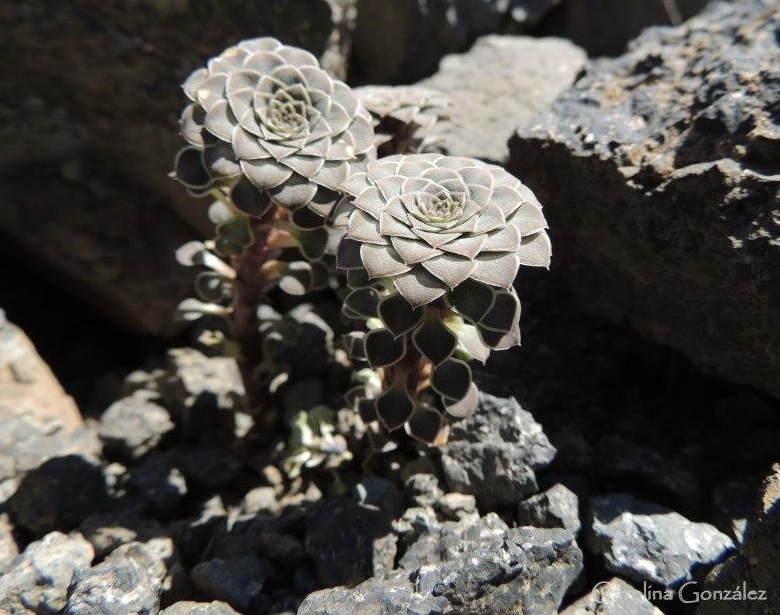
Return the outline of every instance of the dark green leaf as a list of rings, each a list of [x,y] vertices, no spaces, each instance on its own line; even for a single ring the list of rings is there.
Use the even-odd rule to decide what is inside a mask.
[[[300,230],[296,237],[300,246],[300,250],[307,259],[312,260],[319,260],[324,255],[328,241],[328,231],[324,228],[318,228],[310,230]]]
[[[295,211],[292,215],[291,219],[294,225],[303,229],[317,229],[325,226],[326,219],[321,216],[306,206]]]
[[[465,396],[460,400],[445,400],[445,407],[448,413],[453,416],[459,418],[464,418],[470,416],[478,404],[479,398],[479,393],[475,384],[471,383]]]
[[[218,303],[226,298],[226,291],[224,279],[216,274],[211,272],[201,272],[196,276],[195,283],[195,287],[196,293],[201,300],[213,303]]]
[[[365,269],[352,269],[347,272],[347,283],[349,287],[355,289],[369,286],[371,282],[367,272]]]
[[[462,283],[446,295],[446,300],[458,313],[474,322],[479,321],[491,307],[494,301],[494,290],[488,285],[469,279]]]
[[[503,291],[496,292],[495,300],[491,308],[482,318],[479,323],[480,327],[484,327],[505,333],[511,331],[516,322],[519,310],[519,306],[518,299],[511,293]]]
[[[379,294],[372,288],[368,287],[355,290],[349,293],[344,300],[344,306],[366,319],[377,317],[377,306],[379,302]]]
[[[379,418],[389,432],[399,428],[407,421],[414,411],[414,405],[407,392],[403,387],[391,387],[380,395],[375,401],[376,412]]]
[[[471,371],[468,365],[459,359],[449,358],[434,368],[431,383],[434,389],[440,393],[444,397],[455,400],[459,400],[467,395],[471,381]]]
[[[427,321],[414,332],[413,337],[413,341],[418,350],[435,365],[437,365],[451,356],[457,345],[457,338],[441,321],[435,320]]]
[[[492,348],[494,348],[500,344],[502,340],[507,334],[504,332],[498,331],[491,329],[487,329],[481,326],[477,326],[479,334],[484,343]]]
[[[405,337],[394,337],[390,331],[386,329],[378,329],[369,332],[366,336],[365,341],[365,347],[366,357],[371,367],[375,369],[392,365],[402,359],[406,351],[406,341]]]
[[[313,280],[311,264],[301,261],[295,261],[285,265],[279,280],[279,286],[285,293],[296,296],[300,296],[305,294],[311,290]]]
[[[244,248],[252,245],[254,239],[253,234],[246,217],[241,215],[236,215],[222,224],[218,225],[216,229],[218,237],[230,243]]]
[[[177,153],[174,164],[174,173],[177,179],[183,184],[189,188],[196,189],[206,189],[212,182],[202,158],[202,151],[193,147],[185,147]]]
[[[268,210],[272,203],[271,199],[266,192],[258,189],[247,178],[243,178],[232,188],[231,195],[232,202],[239,210],[248,215],[256,217],[262,217]]]
[[[379,419],[376,409],[376,399],[362,398],[357,401],[357,410],[362,421],[368,424]]]
[[[425,310],[421,307],[413,308],[411,304],[400,294],[395,294],[387,297],[382,300],[379,305],[379,315],[386,327],[396,336],[402,335],[417,326],[422,320]]]
[[[358,360],[365,360],[365,333],[361,332],[351,332],[343,335],[345,346],[350,358]]]
[[[446,434],[443,417],[436,409],[426,406],[419,406],[409,419],[407,428],[410,435],[416,439],[428,444],[434,444],[439,445],[443,444],[446,438]]]
[[[339,243],[337,250],[337,267],[344,270],[363,268],[363,264],[361,259],[360,252],[361,243],[347,237],[343,237]]]

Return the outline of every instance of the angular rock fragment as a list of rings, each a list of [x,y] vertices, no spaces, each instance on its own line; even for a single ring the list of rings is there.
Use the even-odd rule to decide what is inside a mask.
[[[673,510],[638,500],[627,494],[612,494],[592,500],[591,524],[588,530],[588,544],[593,552],[604,557],[604,562],[608,570],[638,582],[648,581],[667,587],[675,587],[692,579],[696,566],[713,566],[735,549],[731,539],[709,524],[692,522]]]
[[[448,444],[441,449],[443,470],[447,484],[452,491],[474,495],[479,505],[489,509],[498,504],[515,504],[538,490],[534,471],[548,465],[555,456],[555,451],[539,425],[529,412],[522,409],[515,399],[503,399],[481,393],[479,404],[473,415],[452,425]]]

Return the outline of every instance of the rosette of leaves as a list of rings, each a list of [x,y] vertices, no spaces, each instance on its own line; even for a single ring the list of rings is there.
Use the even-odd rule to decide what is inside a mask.
[[[189,145],[178,153],[175,176],[197,194],[216,186],[239,186],[240,194],[230,194],[236,206],[250,215],[261,215],[273,202],[290,212],[295,223],[314,224],[329,214],[341,184],[354,166],[359,166],[375,155],[370,117],[349,87],[323,70],[314,56],[305,50],[284,45],[274,38],[264,37],[240,42],[209,61],[206,67],[193,72],[182,87],[190,102],[180,118],[181,133]]]
[[[294,295],[322,288],[325,272],[320,264],[330,241],[326,220],[339,196],[338,187],[351,171],[362,168],[375,154],[370,116],[349,87],[326,73],[312,54],[267,37],[244,41],[230,48],[191,74],[182,87],[190,101],[181,116],[180,132],[188,144],[176,155],[174,176],[196,195],[211,195],[218,199],[213,217],[217,233],[214,245],[221,254],[240,257],[252,247],[255,253],[251,268],[259,284],[278,279],[283,290]],[[280,259],[278,251],[287,249]]]
[[[476,407],[478,394],[468,361],[476,358],[484,363],[492,349],[501,350],[519,344],[520,303],[513,286],[520,265],[549,267],[551,248],[541,207],[531,190],[502,168],[472,159],[430,154],[388,157],[369,164],[366,171],[353,174],[342,187],[350,195],[339,204],[336,220],[348,227],[337,251],[337,266],[346,271],[351,293],[345,298],[343,310],[348,317],[366,319],[367,333],[355,332],[346,341],[352,356],[381,371],[381,392],[364,388],[352,392],[350,399],[366,420],[377,418],[391,431],[405,425],[409,434],[428,443],[446,440],[446,416],[465,417]]]
[[[441,138],[431,134],[430,128],[438,122],[449,119],[450,100],[443,94],[435,90],[418,86],[363,86],[354,90],[356,94],[373,119],[376,146],[380,157],[396,154],[435,152]]]

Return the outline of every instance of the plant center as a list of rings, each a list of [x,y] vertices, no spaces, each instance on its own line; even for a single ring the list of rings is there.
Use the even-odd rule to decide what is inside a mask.
[[[417,200],[418,216],[420,220],[433,225],[443,225],[458,221],[463,216],[463,199],[446,191],[442,191],[434,195],[428,194],[420,195]]]

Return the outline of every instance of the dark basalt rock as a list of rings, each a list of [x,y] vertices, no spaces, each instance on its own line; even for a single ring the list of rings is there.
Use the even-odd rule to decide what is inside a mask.
[[[443,470],[447,484],[452,491],[475,495],[479,505],[489,509],[498,504],[515,504],[538,490],[534,471],[547,466],[554,458],[555,450],[532,415],[521,408],[514,398],[504,399],[481,393],[479,405],[471,417],[452,424],[448,444],[441,449]]]
[[[780,94],[780,41],[776,35],[780,20],[777,0],[750,0],[715,4],[679,28],[653,28],[644,32],[621,58],[589,62],[576,84],[557,99],[549,111],[522,125],[511,141],[510,169],[533,189],[544,205],[555,249],[554,272],[565,277],[582,305],[591,312],[634,327],[647,338],[682,351],[698,365],[737,383],[749,383],[780,397],[780,341],[776,324],[780,315],[780,229],[777,205],[780,164],[780,116],[776,105]]]
[[[395,538],[392,534],[388,515],[377,507],[361,505],[349,500],[325,502],[314,516],[305,538],[306,553],[314,563],[321,583],[326,586],[355,585],[376,574],[381,575],[393,569],[395,554]]]
[[[108,505],[108,499],[104,475],[99,467],[76,455],[69,455],[50,459],[25,475],[11,501],[11,507],[16,525],[24,528],[36,535],[42,535],[55,530],[68,531],[75,528],[91,514],[105,509]]]
[[[338,615],[355,613],[355,605],[369,605],[373,615],[389,615],[399,613],[462,613],[471,615],[514,612],[533,613],[555,613],[567,589],[582,569],[582,555],[571,533],[559,529],[509,528],[494,515],[489,515],[478,523],[449,523],[440,536],[442,548],[430,553],[433,558],[423,564],[421,560],[411,568],[396,572],[386,579],[374,577],[352,589],[337,588],[311,593],[301,605],[297,615]]]
[[[640,501],[627,494],[611,494],[601,497],[593,498],[588,530],[588,544],[591,551],[604,557],[604,563],[608,570],[640,583],[647,581],[667,587],[675,587],[692,579],[696,568],[700,566],[712,566],[727,557],[735,548],[730,538],[708,523],[694,523],[673,510],[647,502]]]
[[[86,570],[77,571],[68,593],[68,599],[63,615],[155,615],[159,610],[159,603],[163,580],[166,573],[166,566],[155,551],[141,543],[130,543],[114,550],[103,562]]]
[[[32,615],[36,613],[58,613],[65,607],[67,591],[77,571],[89,568],[95,553],[91,546],[78,532],[68,536],[59,532],[51,532],[43,538],[28,545],[24,552],[12,561],[8,572],[0,577],[0,612],[18,615]]]
[[[614,578],[609,581],[597,584],[590,593],[561,611],[560,615],[663,615],[645,596],[644,594],[619,578]]]
[[[117,458],[124,461],[139,459],[158,446],[175,427],[167,410],[156,402],[158,396],[147,391],[136,391],[136,392],[111,404],[101,416],[98,434],[104,446],[105,454],[111,458]]]
[[[740,553],[717,566],[709,573],[703,589],[712,591],[741,589],[745,593],[752,591],[753,600],[746,596],[741,601],[709,601],[698,604],[697,615],[780,615],[780,464],[775,464],[762,486],[757,508],[749,521],[746,543],[740,547]]]

